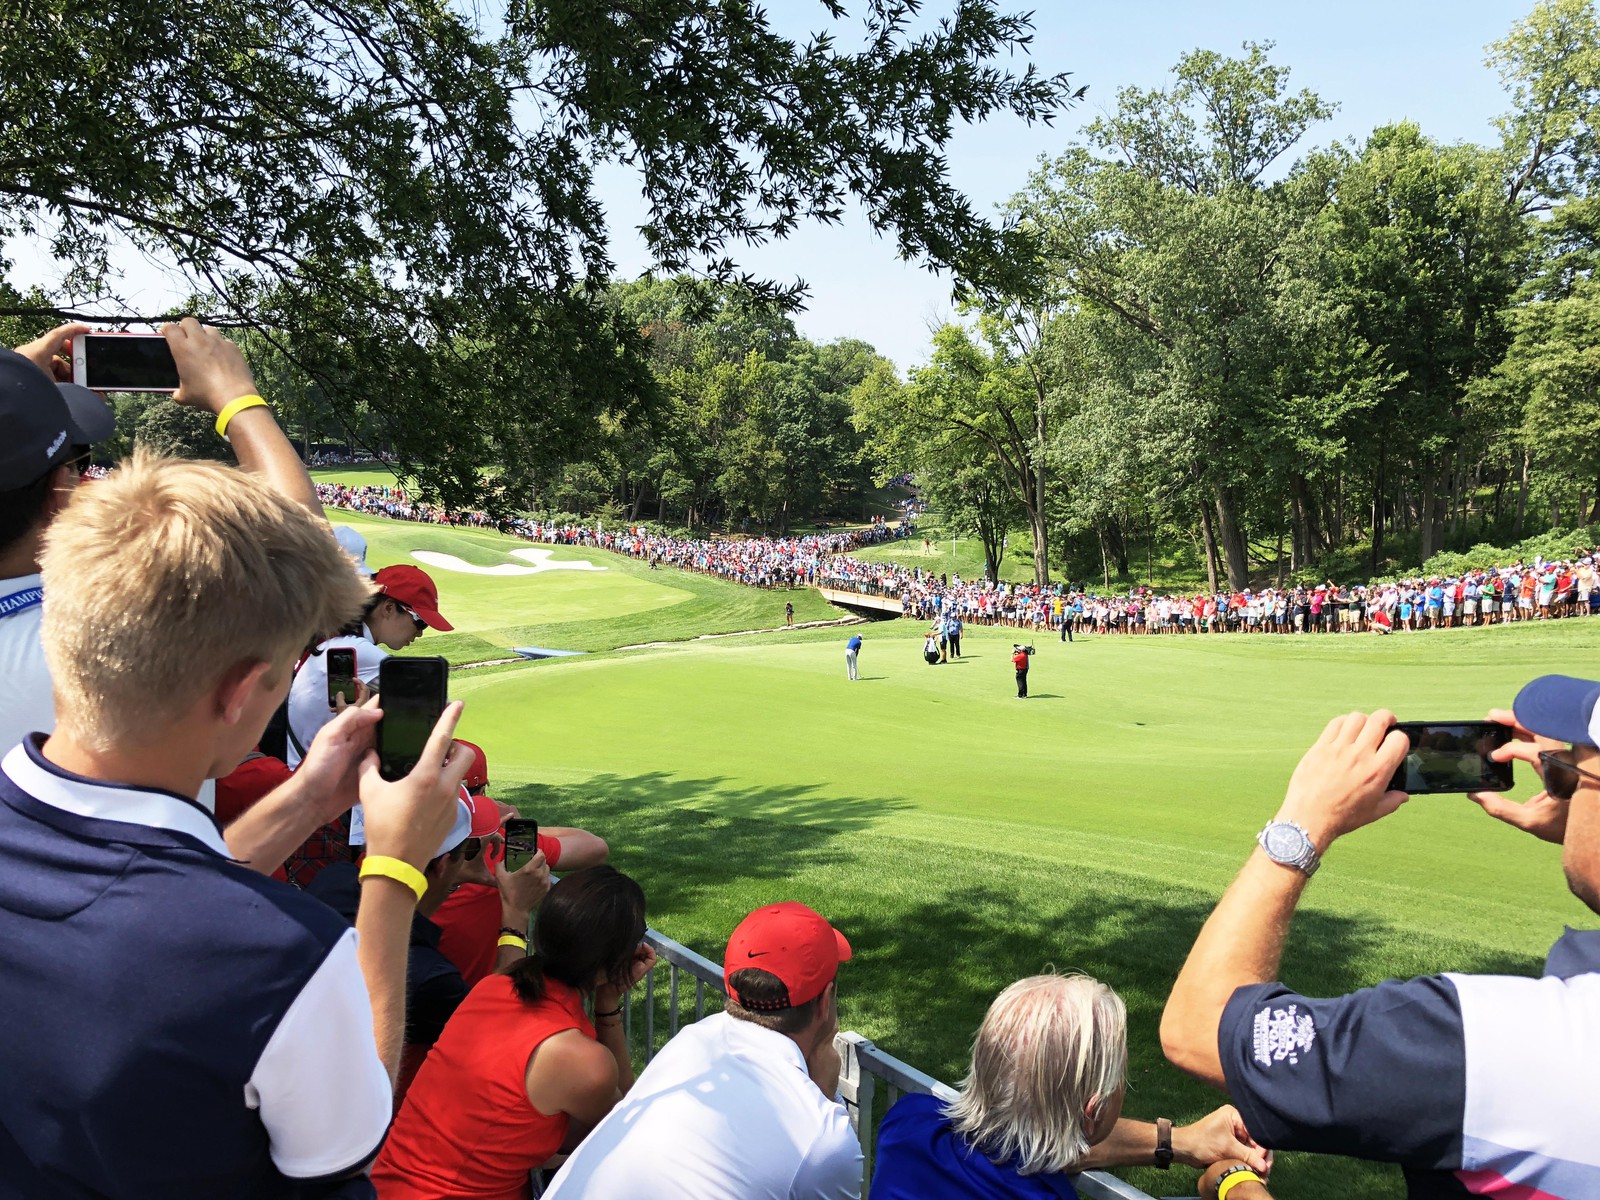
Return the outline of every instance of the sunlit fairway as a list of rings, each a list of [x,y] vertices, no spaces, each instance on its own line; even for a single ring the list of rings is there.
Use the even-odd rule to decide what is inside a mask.
[[[918,656],[920,628],[908,621],[865,625],[860,683],[845,680],[842,628],[765,634],[454,673],[451,693],[468,701],[463,733],[487,747],[498,794],[545,823],[579,823],[608,837],[616,863],[646,885],[653,926],[715,958],[737,917],[765,900],[803,898],[840,923],[858,950],[842,979],[843,1020],[898,1055],[948,1080],[959,1076],[974,1027],[992,995],[1012,979],[1048,967],[1085,970],[1117,986],[1130,1005],[1133,1114],[1194,1118],[1218,1099],[1166,1066],[1155,1040],[1160,1007],[1199,925],[1273,811],[1297,757],[1335,712],[1387,705],[1405,719],[1473,718],[1508,702],[1522,682],[1547,670],[1592,671],[1600,658],[1600,620],[1546,626],[1390,637],[1087,638],[1069,646],[1041,636],[1029,701],[1015,700],[1007,656],[1016,631],[971,629],[966,660],[930,668]],[[1463,797],[1418,798],[1393,818],[1338,844],[1296,921],[1284,978],[1308,993],[1339,993],[1390,976],[1445,970],[1534,971],[1564,922],[1594,924],[1561,883],[1559,851],[1490,821]],[[750,618],[747,628],[780,624],[784,593],[764,593],[588,553],[612,571],[501,578],[440,573],[444,609],[472,632],[424,639],[418,649],[510,644],[522,631],[538,643],[592,649],[692,635],[691,613]],[[1286,1156],[1273,1183],[1280,1197],[1399,1197],[1398,1172],[1349,1161]],[[504,558],[501,538],[362,520],[378,562],[399,561],[401,550],[435,545],[470,561]],[[1159,1196],[1192,1192],[1192,1177],[1133,1171],[1129,1177]],[[806,615],[830,615],[807,592],[794,599]]]
[[[328,510],[331,521],[358,529],[369,541],[368,561],[373,568],[403,562],[425,567],[440,588],[441,610],[456,628],[449,634],[428,633],[415,649],[419,653],[443,654],[457,664],[505,659],[517,645],[590,650],[783,625],[785,600],[795,603],[797,621],[833,620],[842,616],[811,591],[759,591],[701,575],[666,569],[651,571],[647,564],[603,551],[547,547],[554,563],[587,563],[605,570],[554,570],[510,576],[474,574],[418,562],[413,551],[447,554],[473,567],[529,566],[513,552],[535,548],[528,542],[487,530],[469,530],[395,521],[339,510]]]

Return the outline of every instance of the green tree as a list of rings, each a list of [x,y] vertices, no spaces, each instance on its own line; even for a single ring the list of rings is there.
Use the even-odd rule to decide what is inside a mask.
[[[800,42],[778,33],[762,8],[743,4],[642,6],[515,0],[496,12],[419,1],[187,0],[90,21],[68,0],[44,0],[0,14],[0,38],[18,52],[0,82],[0,105],[15,115],[0,133],[0,237],[44,239],[70,272],[44,305],[14,305],[5,311],[48,320],[115,289],[114,263],[125,243],[180,266],[220,320],[270,333],[349,425],[365,410],[425,491],[450,505],[516,506],[559,465],[584,456],[602,419],[630,422],[659,398],[638,331],[602,300],[611,269],[605,214],[593,191],[596,163],[615,162],[636,170],[650,214],[641,231],[656,263],[793,304],[804,286],[767,284],[739,271],[738,247],[790,235],[802,220],[837,221],[852,197],[902,254],[951,271],[972,288],[1004,288],[1027,268],[1027,239],[982,217],[949,182],[942,152],[955,125],[1002,111],[1045,122],[1071,97],[1066,77],[1008,65],[1031,42],[1030,20],[972,0],[927,33],[910,30],[918,0],[863,0],[859,41],[846,45],[844,0],[821,3],[823,30]]]
[[[1332,109],[1310,92],[1288,93],[1287,70],[1267,61],[1268,46],[1247,44],[1242,59],[1197,50],[1179,59],[1171,86],[1164,91],[1121,90],[1115,111],[1088,126],[1088,145],[1073,148],[1038,173],[1010,209],[1039,234],[1059,290],[1120,319],[1148,348],[1140,378],[1127,381],[1126,394],[1149,412],[1142,426],[1176,476],[1169,489],[1186,495],[1200,518],[1208,564],[1222,557],[1231,587],[1245,587],[1250,567],[1246,521],[1253,486],[1282,426],[1262,416],[1278,402],[1296,346],[1327,328],[1326,314],[1300,311],[1317,297],[1296,286],[1294,244],[1324,199],[1314,188],[1265,183],[1267,171]]]

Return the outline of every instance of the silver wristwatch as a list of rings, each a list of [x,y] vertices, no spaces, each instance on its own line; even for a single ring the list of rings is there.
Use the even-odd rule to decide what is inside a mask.
[[[1320,857],[1310,837],[1304,829],[1294,822],[1273,820],[1268,822],[1258,835],[1257,842],[1270,859],[1277,863],[1300,870],[1309,878],[1314,875],[1320,865]]]

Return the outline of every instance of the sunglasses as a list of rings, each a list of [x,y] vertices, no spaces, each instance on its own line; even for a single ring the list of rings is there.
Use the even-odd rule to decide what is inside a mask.
[[[467,838],[451,852],[451,858],[460,861],[471,861],[477,858],[483,849],[483,840],[479,838]]]
[[[1544,751],[1538,755],[1542,765],[1545,789],[1549,795],[1559,800],[1570,800],[1578,789],[1580,778],[1600,785],[1600,775],[1581,768],[1562,756],[1566,752]]]
[[[419,633],[425,631],[428,627],[427,622],[421,618],[412,610],[405,605],[397,601],[394,601],[395,607],[405,616],[409,617],[413,622],[416,628]]]

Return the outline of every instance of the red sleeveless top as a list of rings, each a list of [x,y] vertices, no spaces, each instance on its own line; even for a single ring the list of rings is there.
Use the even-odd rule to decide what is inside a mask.
[[[527,1099],[525,1084],[526,1065],[535,1048],[555,1033],[575,1028],[591,1039],[596,1036],[576,990],[549,978],[541,1001],[529,1005],[517,997],[507,976],[496,974],[483,978],[454,1013],[414,1080],[370,1176],[381,1200],[441,1200],[446,1197],[479,1200],[519,1200],[530,1195],[529,1173],[559,1151],[569,1129],[567,1114],[543,1115]]]

